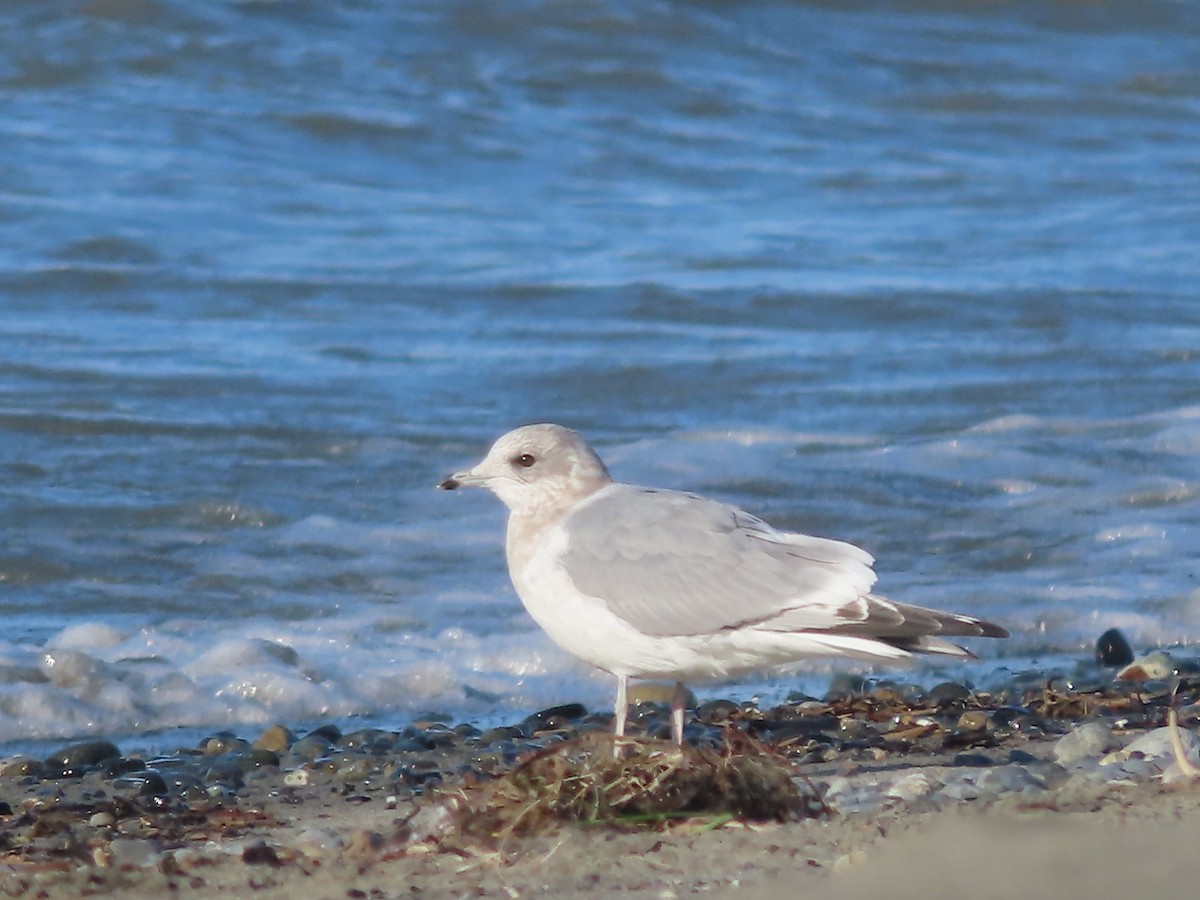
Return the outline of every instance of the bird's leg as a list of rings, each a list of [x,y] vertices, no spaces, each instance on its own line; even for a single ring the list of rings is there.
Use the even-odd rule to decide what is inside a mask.
[[[687,698],[686,688],[682,682],[676,682],[675,692],[672,697],[670,710],[672,729],[672,739],[677,746],[682,746],[685,709]]]
[[[627,685],[628,677],[624,675],[617,675],[617,688],[614,712],[614,734],[615,738],[613,750],[614,758],[620,758],[622,745],[624,741],[625,730],[628,711],[627,692]]]

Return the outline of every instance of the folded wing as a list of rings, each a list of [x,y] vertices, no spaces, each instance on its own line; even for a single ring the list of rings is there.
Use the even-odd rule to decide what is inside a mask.
[[[701,635],[750,626],[773,631],[823,632],[872,638],[905,650],[963,655],[967,652],[935,635],[1005,635],[1004,630],[976,619],[895,603],[868,593],[875,580],[872,556],[859,548],[841,541],[781,532],[756,517],[728,505],[693,495],[617,484],[577,510],[564,520],[569,542],[559,561],[577,589],[605,604],[610,611],[646,634],[657,636]]]

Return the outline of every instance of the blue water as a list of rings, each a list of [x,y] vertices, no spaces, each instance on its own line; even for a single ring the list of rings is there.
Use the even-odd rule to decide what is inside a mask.
[[[984,663],[904,674],[920,682],[1085,656],[1100,631],[1118,625],[1138,647],[1200,642],[1200,295],[1200,9],[1190,3],[782,3],[522,2],[186,3],[175,0],[39,1],[0,8],[0,610],[0,742],[352,717],[393,726],[430,711],[481,721],[571,699],[605,707],[612,685],[554,648],[528,620],[506,581],[500,505],[485,496],[443,496],[431,488],[447,472],[479,458],[496,435],[523,421],[559,421],[585,432],[621,479],[713,493],[784,526],[855,541],[878,557],[879,590],[898,599],[983,615],[1011,628],[1010,641],[975,643]],[[701,690],[735,697],[822,690],[831,669],[825,664]]]

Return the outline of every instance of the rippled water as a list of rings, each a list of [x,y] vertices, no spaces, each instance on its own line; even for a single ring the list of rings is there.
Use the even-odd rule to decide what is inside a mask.
[[[592,437],[618,478],[713,493],[788,527],[854,540],[879,557],[880,591],[908,601],[974,612],[1009,625],[1011,641],[978,643],[984,665],[910,673],[920,682],[951,671],[977,678],[1080,654],[1112,624],[1142,647],[1200,639],[1200,587],[1195,583],[1200,513],[1200,200],[1200,13],[1192,3],[670,3],[567,0],[506,3],[41,1],[0,8],[0,517],[0,609],[0,741],[352,716],[392,725],[432,710],[480,720],[571,698],[606,706],[611,685],[553,648],[520,609],[503,572],[501,507],[486,496],[439,496],[431,486],[515,423],[558,420]],[[740,696],[823,689],[823,666],[707,689]]]

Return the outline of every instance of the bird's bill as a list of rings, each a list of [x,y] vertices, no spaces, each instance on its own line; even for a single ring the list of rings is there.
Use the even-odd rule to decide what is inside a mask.
[[[456,490],[462,487],[482,487],[487,485],[490,477],[477,474],[474,469],[453,473],[436,486],[442,490]]]

